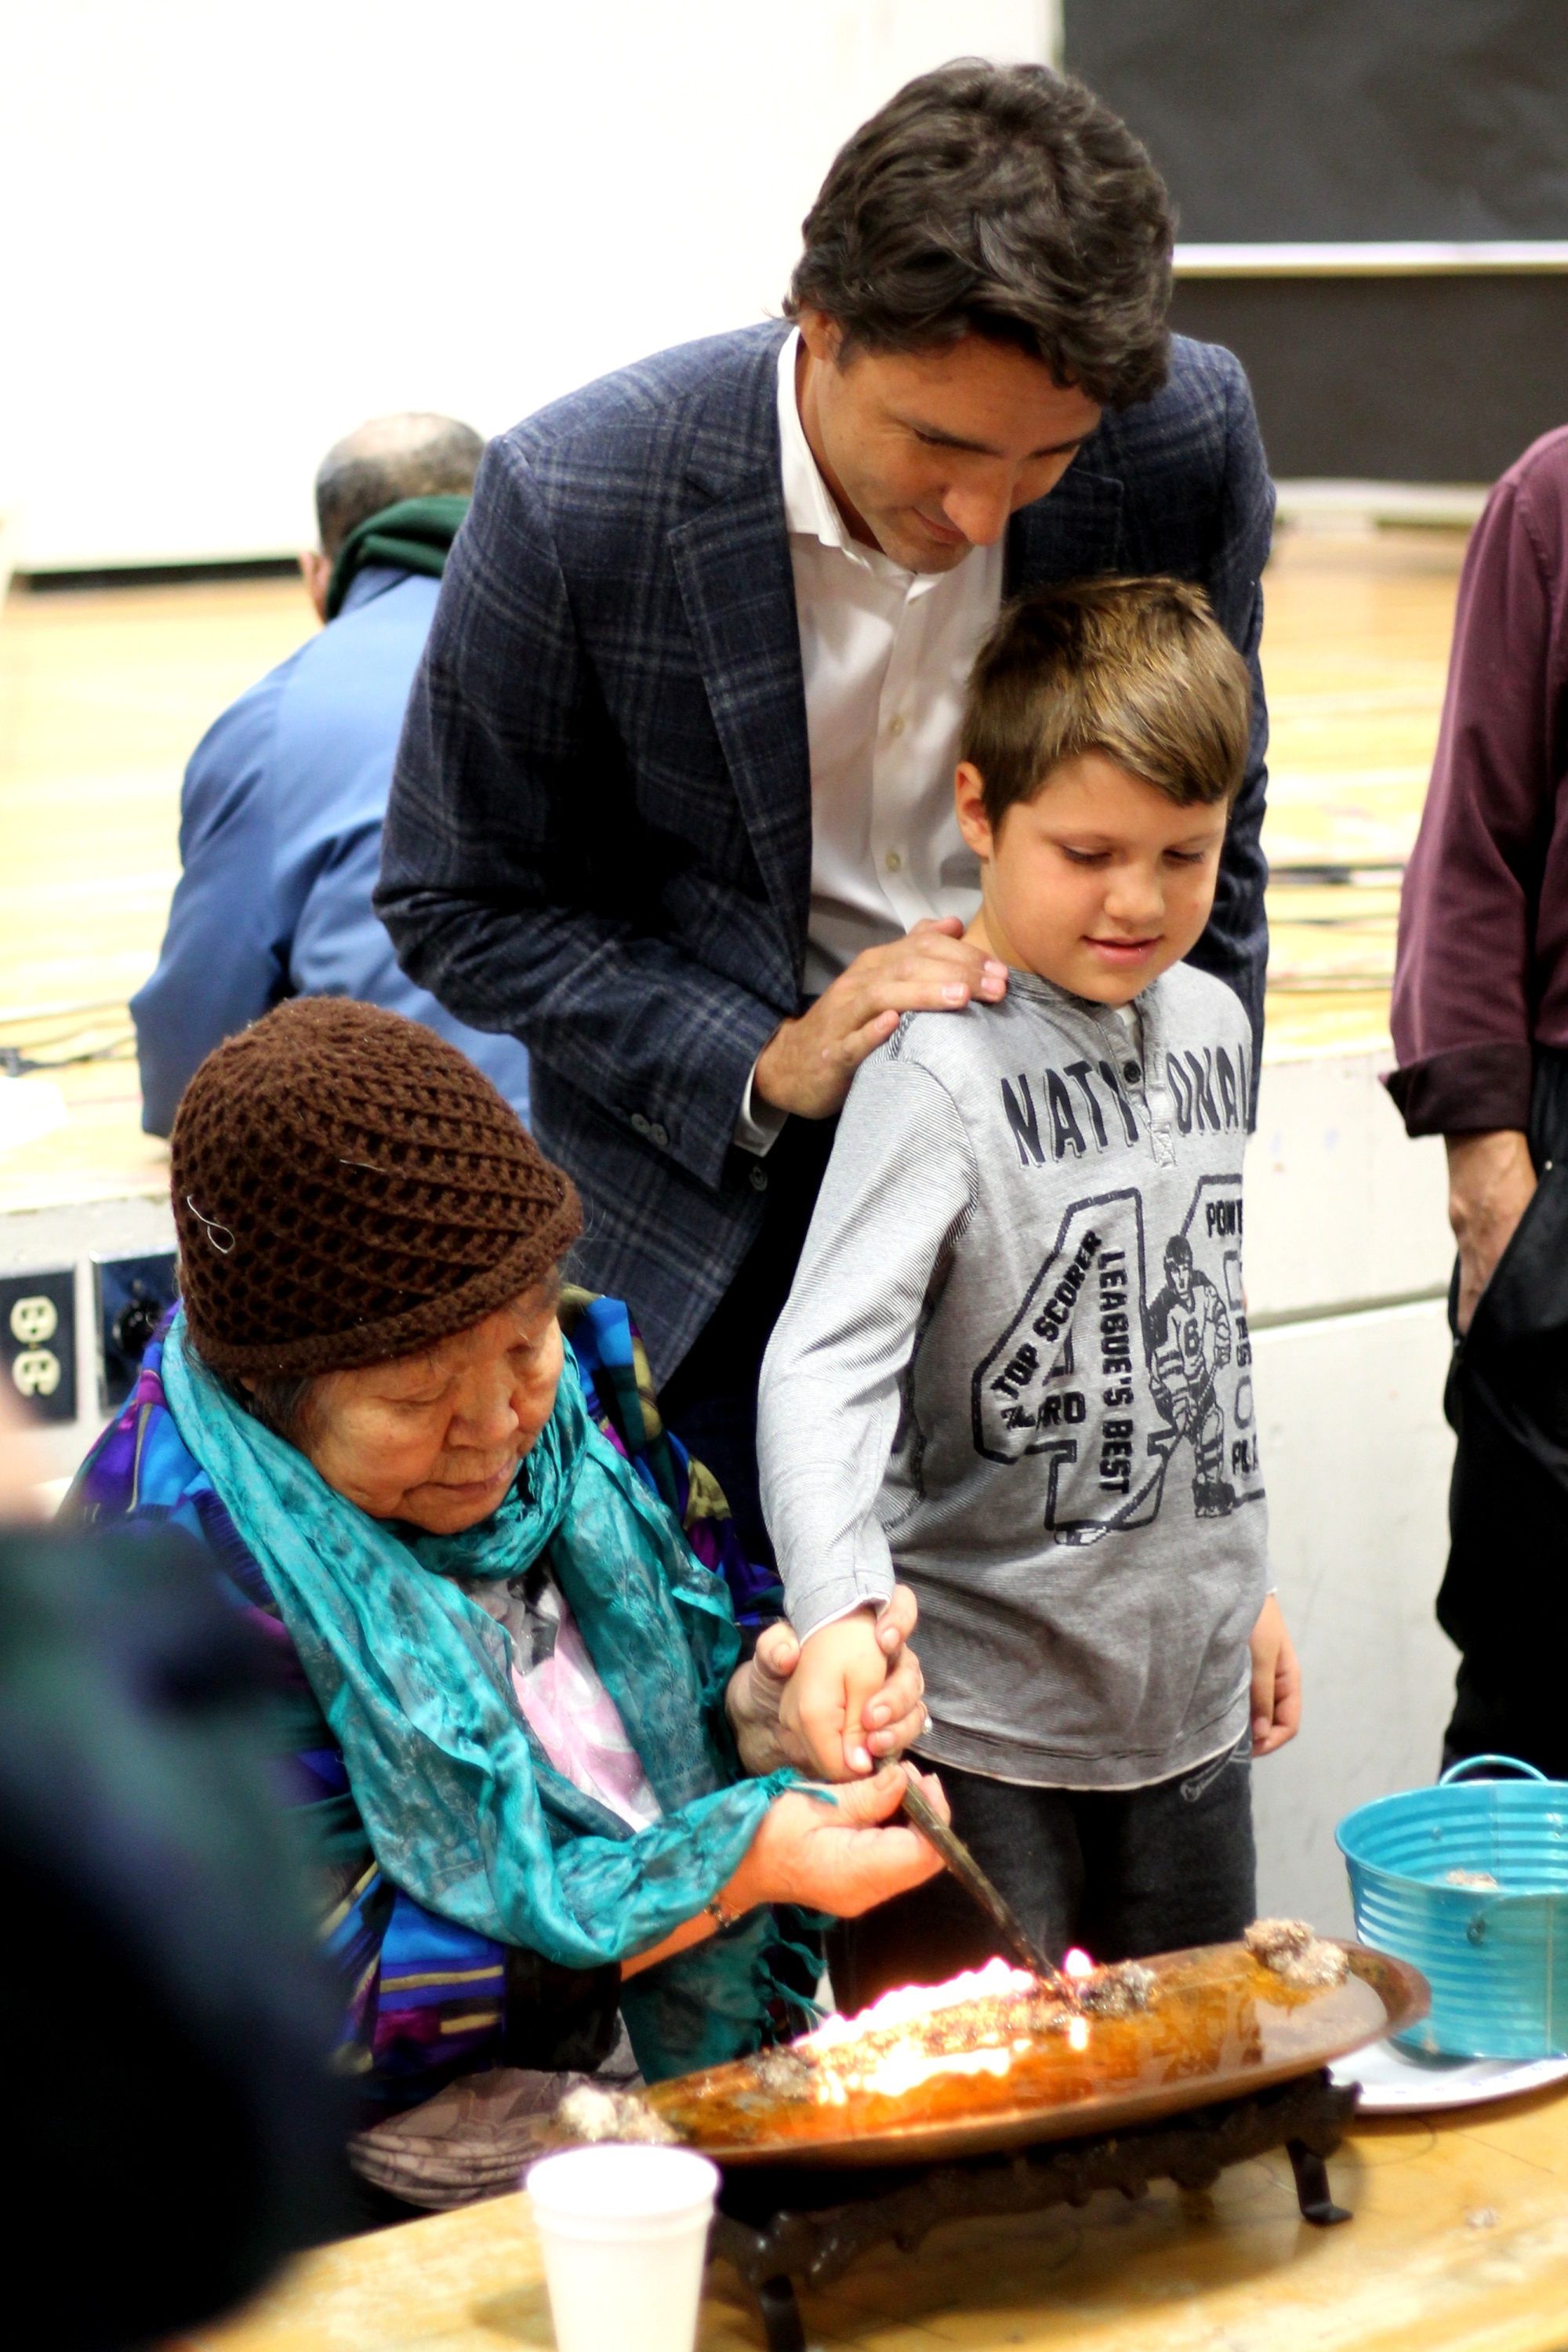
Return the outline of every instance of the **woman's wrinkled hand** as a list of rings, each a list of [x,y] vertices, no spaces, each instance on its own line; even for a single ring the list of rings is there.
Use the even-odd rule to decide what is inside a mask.
[[[780,1716],[784,1693],[800,1661],[801,1644],[791,1628],[781,1621],[763,1630],[752,1659],[731,1678],[726,1706],[744,1769],[754,1778],[786,1766],[821,1775],[823,1765],[799,1727]],[[898,1584],[874,1621],[877,1642],[886,1660],[886,1678],[863,1706],[860,1727],[865,1738],[854,1744],[858,1758],[851,1769],[870,1772],[879,1762],[900,1754],[921,1736],[928,1719],[922,1698],[924,1684],[918,1658],[907,1645],[918,1620],[918,1606],[910,1589]]]
[[[722,1894],[726,1906],[737,1915],[763,1903],[789,1903],[851,1918],[931,1878],[943,1867],[933,1849],[911,1827],[889,1825],[912,1777],[944,1820],[949,1811],[938,1779],[915,1774],[909,1766],[894,1763],[883,1766],[871,1779],[820,1790],[790,1790],[776,1798],[763,1817],[750,1849]]]

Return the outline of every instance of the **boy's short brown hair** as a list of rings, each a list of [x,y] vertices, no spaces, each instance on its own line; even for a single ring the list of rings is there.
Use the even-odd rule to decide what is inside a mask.
[[[1100,752],[1183,805],[1232,801],[1243,782],[1250,725],[1250,680],[1246,664],[1217,625],[1202,591],[1170,576],[1066,582],[1031,591],[1006,607],[976,656],[969,684],[959,755],[981,772],[985,814],[994,829],[1010,805],[1037,797],[1056,767],[1089,752]]]

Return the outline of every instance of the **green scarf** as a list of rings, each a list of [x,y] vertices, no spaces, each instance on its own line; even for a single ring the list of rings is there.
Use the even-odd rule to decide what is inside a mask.
[[[402,500],[365,519],[347,535],[334,561],[328,589],[324,618],[329,623],[337,617],[353,580],[363,568],[378,565],[439,578],[443,573],[447,553],[470,504],[468,496],[432,495]]]
[[[376,1857],[393,1881],[430,1909],[571,1969],[589,1969],[647,1948],[700,1912],[732,1874],[788,1772],[740,1782],[723,1724],[723,1694],[740,1646],[723,1581],[695,1559],[676,1522],[587,1416],[569,1349],[552,1417],[531,1451],[504,1505],[476,1529],[438,1538],[374,1521],[325,1484],[305,1455],[246,1412],[189,1351],[182,1311],[164,1341],[164,1389],[180,1436],[206,1473],[266,1577],[343,1759]],[[550,1765],[515,1701],[509,1635],[450,1580],[520,1574],[543,1550],[666,1816],[637,1833]]]

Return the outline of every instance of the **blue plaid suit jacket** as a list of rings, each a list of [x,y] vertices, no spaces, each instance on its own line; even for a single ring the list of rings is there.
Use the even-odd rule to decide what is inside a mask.
[[[658,1376],[667,1379],[723,1293],[761,1224],[766,1169],[730,1142],[749,1068],[781,1019],[798,1012],[809,902],[811,814],[806,718],[776,427],[776,356],[786,328],[768,323],[657,355],[562,400],[491,443],[447,570],[404,728],[375,898],[405,969],[467,1024],[521,1036],[532,1056],[532,1118],[541,1147],[573,1173],[584,1201],[581,1279],[631,1302]],[[1213,919],[1193,958],[1238,989],[1260,1034],[1266,947],[1261,848],[1266,722],[1257,656],[1273,500],[1245,374],[1227,352],[1176,340],[1169,384],[1153,400],[1104,420],[1055,491],[1013,518],[1006,548],[1009,592],[1051,578],[1163,571],[1199,582],[1254,672],[1254,725],[1247,775],[1230,828]]]

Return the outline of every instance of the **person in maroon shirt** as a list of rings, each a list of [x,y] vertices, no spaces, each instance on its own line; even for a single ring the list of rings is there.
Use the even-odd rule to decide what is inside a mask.
[[[1391,1026],[1399,1066],[1386,1081],[1412,1136],[1444,1135],[1458,1260],[1449,1304],[1455,1345],[1444,1406],[1458,1439],[1450,1498],[1450,1554],[1437,1604],[1438,1620],[1462,1652],[1447,1758],[1499,1750],[1568,1778],[1568,1712],[1561,1698],[1561,1661],[1568,1643],[1568,427],[1539,439],[1497,484],[1469,545],[1462,576],[1446,704],[1431,783],[1403,893]]]

